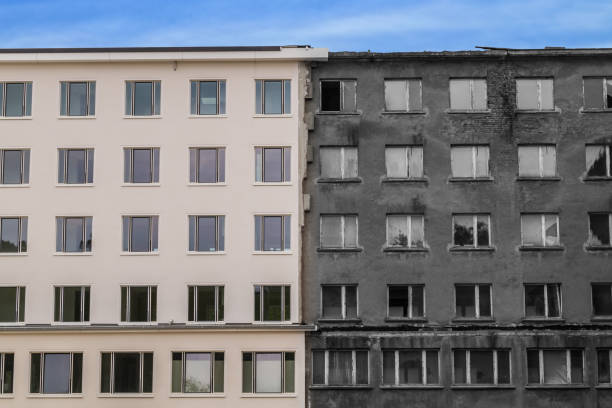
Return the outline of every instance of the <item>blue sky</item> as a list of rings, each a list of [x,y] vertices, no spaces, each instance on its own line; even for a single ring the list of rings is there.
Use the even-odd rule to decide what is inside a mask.
[[[269,0],[264,2],[241,0],[216,1],[156,0],[0,0],[0,48],[31,47],[148,46],[243,45],[309,44],[313,46],[328,47],[333,51],[405,51],[473,49],[477,45],[519,48],[538,48],[546,46],[585,47],[612,47],[612,2],[604,0],[543,1],[447,0],[323,1]]]

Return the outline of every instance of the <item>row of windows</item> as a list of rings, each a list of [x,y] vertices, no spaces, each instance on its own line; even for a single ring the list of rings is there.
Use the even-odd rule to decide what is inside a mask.
[[[291,320],[291,287],[287,285],[255,285],[253,289],[253,318],[255,322],[287,322]],[[54,293],[53,322],[61,323],[88,323],[90,319],[90,308],[91,288],[87,286],[55,286]],[[148,323],[157,321],[157,286],[121,286],[120,321],[128,323]],[[188,300],[186,316],[189,322],[224,322],[224,302],[225,286],[204,286],[188,286],[187,290]],[[26,302],[26,287],[18,286],[16,287],[0,287],[0,323],[21,323],[25,322]]]
[[[91,81],[60,81],[59,104],[60,116],[81,117],[93,117],[96,113],[96,81]],[[134,117],[160,116],[161,111],[161,81],[140,81],[125,81],[125,116]],[[190,115],[226,115],[226,80],[192,80],[190,84]],[[291,80],[255,80],[255,114],[268,114],[279,115],[291,113]],[[0,117],[32,117],[32,82],[0,82]]]
[[[100,352],[100,368],[99,389],[101,394],[148,394],[153,392],[154,352]],[[221,351],[172,352],[171,382],[170,389],[172,393],[199,394],[223,393],[225,380],[225,353]],[[30,354],[30,394],[82,394],[83,378],[88,374],[83,372],[84,352],[35,352]],[[295,393],[295,352],[242,352],[242,392],[246,394],[259,393]],[[0,394],[12,394],[15,372],[14,353],[0,353]]]
[[[154,147],[123,147],[124,167],[123,183],[130,184],[159,183],[160,173],[160,148]],[[189,183],[196,184],[225,183],[225,163],[226,151],[225,147],[194,147],[189,149]],[[256,183],[282,183],[291,181],[291,147],[254,147],[254,171]],[[57,180],[59,184],[68,184],[73,185],[90,184],[94,183],[94,149],[60,148],[58,152]],[[30,174],[30,149],[0,149],[0,184],[10,185],[29,184]]]
[[[490,146],[481,144],[475,145],[451,145],[451,180],[492,180],[490,165]],[[531,144],[518,146],[518,178],[558,179],[556,146],[552,144]],[[386,178],[390,180],[418,180],[425,179],[423,159],[423,145],[408,145],[404,146],[394,145],[385,147]],[[345,180],[357,179],[359,175],[358,168],[358,146],[320,146],[320,181]],[[587,144],[585,147],[586,165],[585,179],[608,178],[612,176],[611,169],[611,146],[599,144]],[[439,160],[434,164],[439,167]]]
[[[456,284],[454,288],[455,319],[474,319],[493,320],[494,316],[493,307],[493,292],[491,284],[481,283],[477,284]],[[524,288],[524,319],[562,319],[562,306],[561,283],[525,283]],[[386,316],[388,320],[425,319],[426,315],[425,306],[425,284],[412,284],[410,285],[387,285],[387,312]],[[339,285],[331,284],[321,286],[321,308],[320,319],[325,320],[359,320],[358,285]],[[592,311],[594,317],[605,318],[612,318],[612,285],[608,283],[592,283]]]
[[[487,79],[474,77],[476,78],[450,78],[449,83],[449,101],[450,111],[480,113],[488,111]],[[423,90],[421,78],[389,78],[384,80],[384,108],[386,112],[423,112],[422,94]],[[553,85],[554,79],[546,76],[539,78],[519,78],[515,79],[516,89],[516,98],[515,103],[517,111],[555,111]],[[320,83],[320,90],[321,98],[319,112],[349,113],[357,111],[357,81],[353,79],[323,79]],[[592,110],[596,111],[612,109],[612,79],[603,77],[583,77],[583,111]]]

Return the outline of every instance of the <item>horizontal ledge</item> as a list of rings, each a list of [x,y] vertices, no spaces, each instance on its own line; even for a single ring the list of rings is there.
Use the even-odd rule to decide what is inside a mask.
[[[361,183],[363,180],[360,178],[347,178],[343,179],[333,178],[320,178],[316,180],[316,183],[323,184],[328,184],[335,183],[333,184],[353,183]]]
[[[523,110],[517,109],[515,110],[515,114],[560,114],[561,110],[557,108],[550,110],[526,110],[528,109]]]
[[[25,183],[21,184],[0,184],[0,188],[30,188],[30,184],[28,183]]]
[[[308,389],[315,390],[370,390],[374,388],[370,385],[311,385]]]
[[[489,114],[492,112],[491,109],[477,110],[456,109],[447,109],[443,111],[445,112],[443,113],[452,114]]]
[[[495,178],[491,177],[482,177],[478,178],[462,177],[449,177],[447,182],[456,183],[470,183],[489,182],[493,182]]]
[[[417,110],[413,111],[382,111],[381,114],[384,115],[418,115],[416,116],[422,115],[426,115],[428,111],[422,110]]]
[[[544,177],[538,177],[522,176],[518,176],[515,181],[560,181],[563,179],[562,178],[558,176]]]
[[[13,116],[15,117],[9,116],[0,116],[0,120],[32,120],[33,118],[33,116]]]
[[[320,248],[320,247],[316,249],[317,252],[324,253],[354,253],[363,252],[363,248]]]
[[[553,324],[565,323],[565,319],[563,318],[547,318],[541,317],[543,318],[533,317],[526,317],[521,320],[522,323],[537,324],[545,325],[548,324]]]
[[[228,118],[228,114],[215,114],[205,115],[199,114],[201,115],[190,115],[186,118],[191,119],[207,119],[205,118],[212,119],[219,119]]]
[[[363,113],[359,112],[349,112],[329,111],[318,111],[317,110],[316,115],[321,115],[328,116],[326,115],[335,116],[359,116]]]
[[[444,389],[444,386],[440,385],[430,385],[424,384],[420,385],[417,384],[413,385],[380,385],[380,390],[437,390]]]
[[[85,116],[85,115],[80,116],[74,115],[75,116],[67,115],[63,115],[56,118],[59,120],[92,120],[96,119],[96,116],[94,115],[89,115]]]
[[[260,324],[238,323],[212,324],[200,324],[190,323],[188,324],[168,324],[132,325],[97,324],[81,325],[22,325],[0,326],[0,332],[68,332],[72,331],[85,332],[115,332],[170,331],[311,331],[315,330],[315,325],[299,324]]]
[[[396,247],[384,247],[382,252],[395,253],[424,253],[429,252],[429,248],[418,248]]]
[[[56,183],[55,187],[64,188],[68,187],[69,188],[78,188],[89,187],[93,187],[96,185],[93,183]]]
[[[225,393],[171,393],[168,398],[175,398],[179,399],[184,398],[225,398]]]
[[[383,177],[380,182],[387,183],[428,183],[429,179],[427,178],[414,178],[388,177]]]
[[[426,323],[429,321],[425,318],[402,318],[400,317],[396,318],[390,317],[388,317],[384,319],[385,322],[390,323],[412,323],[419,324]]]
[[[452,390],[479,390],[483,389],[492,390],[502,390],[515,389],[516,387],[511,384],[473,384],[471,385],[467,384],[465,385],[451,385],[450,388]]]
[[[291,114],[256,114],[251,117],[256,118],[275,118],[282,119],[287,118],[291,118],[294,116]]]
[[[123,119],[162,119],[162,115],[143,115],[139,116],[133,115],[125,115],[124,114]]]
[[[494,252],[496,248],[491,246],[492,247],[473,247],[457,246],[453,246],[449,248],[449,252]]]
[[[612,251],[612,246],[587,246],[584,248],[588,251],[595,251],[599,252],[604,251]]]
[[[343,319],[337,318],[339,319],[333,318],[321,318],[317,320],[320,323],[361,323],[361,319],[357,318],[358,319]]]
[[[297,398],[297,394],[293,393],[242,393],[240,397],[241,398]]]
[[[612,316],[592,316],[591,321],[596,322],[612,322]]]
[[[612,109],[606,109],[584,108],[580,108],[579,111],[579,113],[612,113]]]
[[[525,385],[525,389],[531,390],[535,390],[539,389],[544,390],[544,389],[557,390],[568,389],[566,390],[577,389],[587,389],[591,388],[587,385],[575,384],[529,384]]]
[[[470,324],[487,323],[485,324],[494,323],[496,320],[493,318],[464,318],[458,317],[460,318],[454,318],[453,317],[452,322],[456,324],[461,324],[465,323]]]
[[[518,251],[529,252],[560,252],[565,250],[565,246],[546,246],[548,247],[540,246],[520,246]]]
[[[584,177],[581,179],[585,182],[601,182],[612,181],[612,176],[590,176],[588,177]]]

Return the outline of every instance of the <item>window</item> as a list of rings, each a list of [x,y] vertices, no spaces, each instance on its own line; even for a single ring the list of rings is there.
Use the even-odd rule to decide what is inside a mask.
[[[383,350],[383,385],[420,385],[439,384],[439,365],[438,350],[412,349],[407,350]]]
[[[391,112],[405,112],[422,111],[422,90],[421,79],[389,79],[384,81],[385,103],[385,110]]]
[[[291,147],[255,147],[255,182],[291,182]]]
[[[13,392],[14,364],[14,353],[0,353],[0,394],[12,394]]]
[[[256,80],[256,93],[255,97],[256,101],[256,114],[291,114],[291,80]]]
[[[550,177],[555,177],[557,173],[556,166],[556,147],[553,145],[542,145],[538,146],[518,146],[519,174],[520,177],[535,177],[539,178]]]
[[[326,179],[353,179],[358,177],[358,147],[320,147],[321,173],[321,178]]]
[[[255,251],[289,251],[291,248],[290,242],[291,230],[291,215],[255,215]]]
[[[583,79],[584,101],[584,110],[590,110],[588,109],[597,110],[612,109],[612,79],[608,78],[603,78],[585,77]]]
[[[554,110],[553,93],[553,78],[539,78],[535,79],[516,79],[517,94],[516,98],[518,110],[533,110],[537,111]]]
[[[217,252],[225,250],[224,241],[224,234],[225,216],[220,215],[216,216],[189,216],[189,252]]]
[[[606,283],[592,283],[592,290],[593,314],[595,316],[612,316],[612,284]]]
[[[31,353],[31,360],[30,387],[30,393],[35,394],[80,394],[82,390],[83,362],[83,353]]]
[[[30,160],[30,149],[20,149],[16,150],[12,149],[0,149],[0,184],[10,185],[15,184],[29,184]]]
[[[23,253],[27,252],[27,233],[28,217],[0,217],[0,253]]]
[[[389,178],[412,178],[414,179],[423,178],[423,146],[386,146],[385,149],[386,176]]]
[[[62,81],[60,84],[61,91],[60,100],[60,116],[95,116],[95,105],[96,85],[96,81],[82,82],[68,82]]]
[[[25,308],[25,301],[26,287],[0,287],[0,323],[19,323],[24,322]]]
[[[490,214],[453,214],[453,245],[457,247],[482,248],[491,248],[490,218]]]
[[[491,284],[459,284],[455,286],[455,307],[456,317],[459,318],[477,319],[482,318],[488,319],[492,318],[492,301]]]
[[[56,217],[56,252],[72,253],[92,252],[92,217]]]
[[[388,317],[401,319],[404,318],[424,318],[424,306],[425,302],[424,293],[424,285],[388,285]]]
[[[101,355],[101,393],[151,393],[153,381],[153,352],[103,352]]]
[[[313,350],[312,369],[312,379],[313,385],[342,386],[348,386],[369,385],[369,352],[365,350]]]
[[[560,284],[525,284],[525,317],[530,318],[557,318],[561,317],[561,291]]]
[[[157,300],[157,287],[153,286],[121,286],[121,322],[156,322]]]
[[[94,167],[94,149],[58,149],[58,184],[89,184],[93,183]]]
[[[472,349],[470,350],[453,350],[453,383],[459,385],[463,384],[472,385],[478,385],[483,384],[492,385],[511,384],[510,355],[510,350],[492,350]]]
[[[487,86],[486,79],[450,79],[449,83],[450,95],[450,110],[469,111],[482,111],[487,109]]]
[[[589,213],[589,232],[588,245],[592,247],[611,247],[612,225],[612,213]]]
[[[612,177],[611,156],[612,145],[586,145],[586,166],[587,170],[586,175],[588,177]]]
[[[254,298],[255,302],[254,309],[254,320],[260,322],[272,321],[276,322],[281,321],[291,321],[291,287],[278,285],[262,286],[256,285],[254,288]]]
[[[598,384],[612,384],[612,377],[611,373],[612,361],[612,349],[597,349],[598,371],[597,369],[598,375],[597,380]]]
[[[560,246],[559,233],[559,220],[557,214],[521,214],[521,226],[522,246],[529,247],[551,247]]]
[[[226,113],[226,80],[219,80],[217,81],[190,81],[191,98],[190,115],[217,115]]]
[[[387,247],[402,248],[424,248],[424,219],[423,215],[387,215],[387,228]]]
[[[452,178],[466,178],[471,179],[486,178],[490,178],[489,159],[489,146],[483,146],[476,145],[472,146],[451,146],[451,162]]]
[[[225,148],[221,147],[217,147],[215,148],[190,148],[190,183],[221,183],[225,182]]]
[[[54,322],[89,322],[90,312],[90,287],[84,286],[64,286],[60,287],[55,287]]]
[[[356,80],[322,80],[320,84],[321,96],[321,112],[356,112]]]
[[[321,248],[334,249],[353,249],[358,247],[358,226],[357,215],[321,215],[320,220],[320,242]]]
[[[172,352],[172,393],[220,393],[224,392],[224,352]]]
[[[124,252],[158,252],[158,216],[123,216],[123,245],[122,247]]]
[[[295,393],[295,352],[243,352],[242,367],[242,393]]]
[[[358,315],[358,308],[357,285],[322,285],[321,296],[322,296],[321,307],[321,319],[346,320],[357,319]]]
[[[32,82],[16,82],[12,83],[8,82],[0,83],[0,116],[9,117],[28,117],[32,115]]]
[[[191,322],[218,322],[224,320],[224,286],[188,286],[188,320]]]
[[[528,384],[583,384],[583,350],[579,349],[527,349],[528,378]]]
[[[125,116],[147,116],[160,115],[161,91],[161,81],[126,81],[126,95]]]
[[[124,183],[159,183],[159,172],[160,148],[124,148]]]

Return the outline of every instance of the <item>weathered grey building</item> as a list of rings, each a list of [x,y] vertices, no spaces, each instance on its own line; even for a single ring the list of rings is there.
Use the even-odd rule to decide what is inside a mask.
[[[408,53],[331,53],[328,62],[313,66],[308,168],[303,188],[311,204],[305,218],[303,249],[303,318],[319,328],[307,337],[308,407],[612,407],[611,363],[612,322],[612,179],[610,171],[612,136],[612,50],[516,50],[492,49],[475,52]]]

